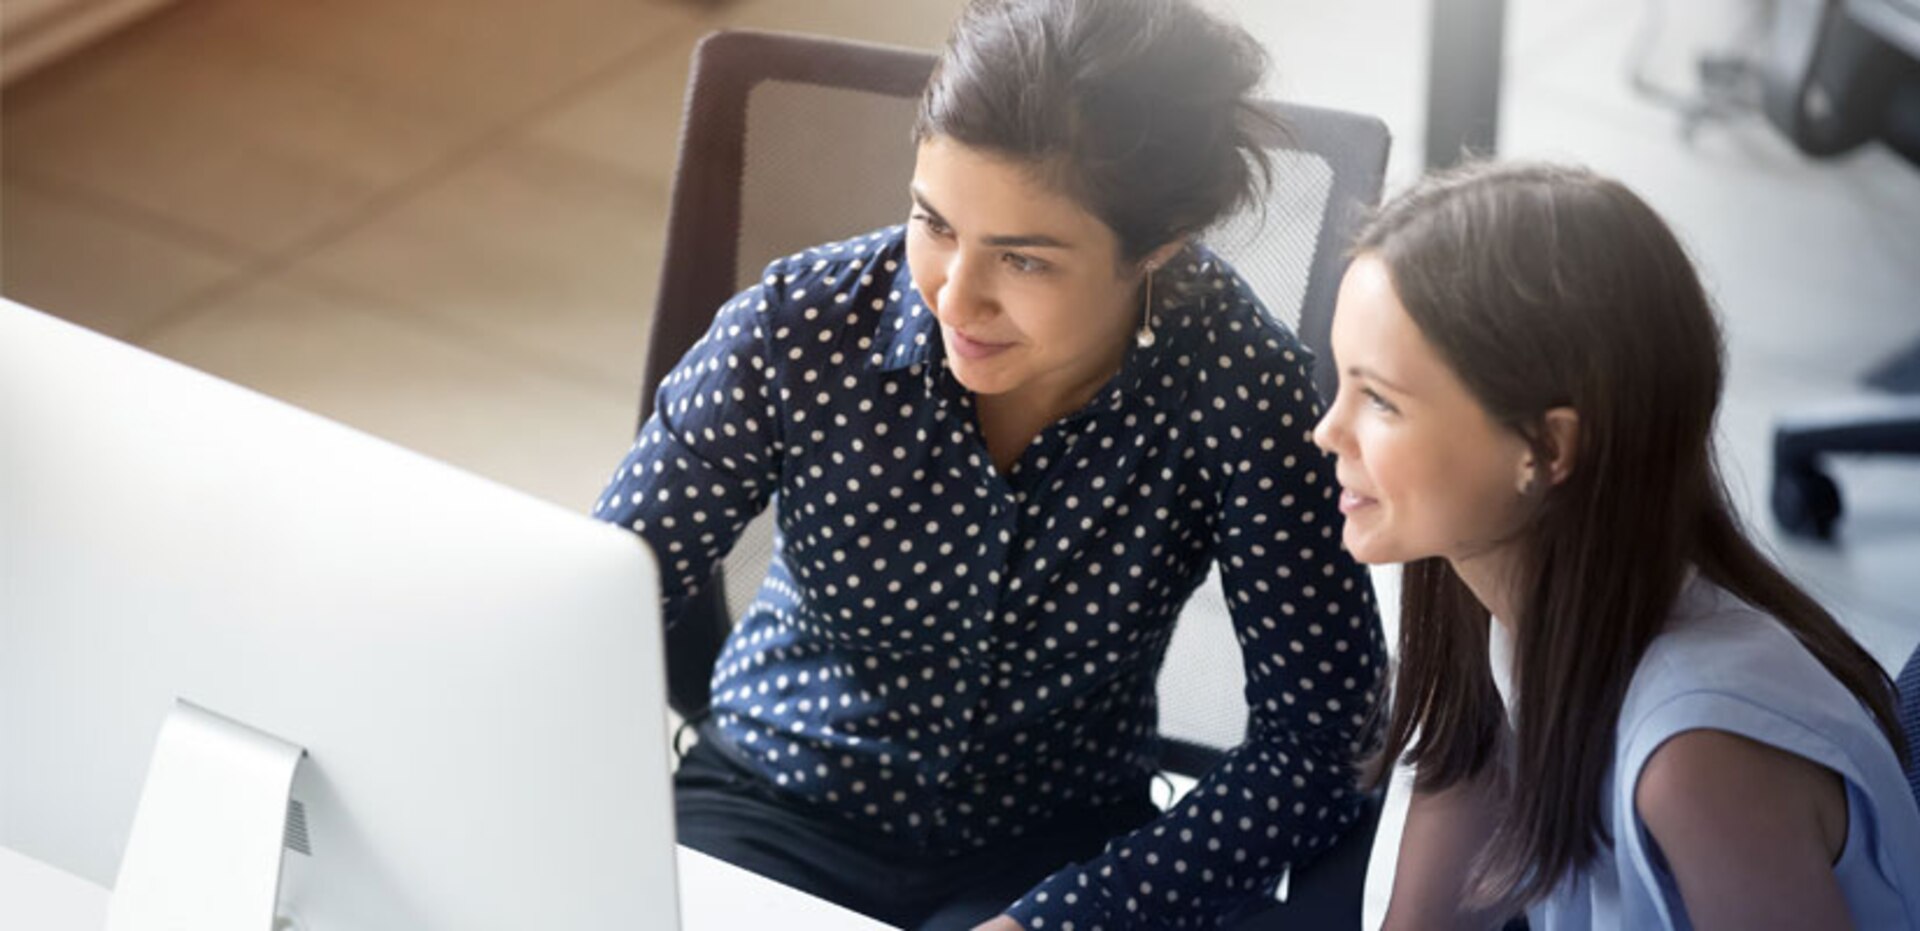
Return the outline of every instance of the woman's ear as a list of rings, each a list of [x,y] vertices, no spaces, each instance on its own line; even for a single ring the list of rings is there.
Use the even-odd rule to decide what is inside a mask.
[[[1150,252],[1141,262],[1140,270],[1143,274],[1163,268],[1187,246],[1186,238],[1180,238],[1166,243]]]
[[[1577,461],[1579,446],[1579,417],[1573,408],[1564,406],[1551,409],[1542,416],[1536,440],[1519,464],[1519,473],[1516,478],[1516,492],[1524,497],[1532,497],[1566,480],[1572,473]]]
[[[1578,412],[1570,407],[1563,406],[1551,409],[1543,415],[1541,436],[1547,461],[1543,463],[1548,481],[1555,486],[1563,482],[1572,474],[1577,462],[1580,442],[1580,428]]]

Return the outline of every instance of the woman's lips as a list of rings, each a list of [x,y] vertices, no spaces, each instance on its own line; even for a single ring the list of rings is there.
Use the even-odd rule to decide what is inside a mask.
[[[1376,499],[1369,497],[1348,489],[1342,489],[1339,501],[1339,510],[1344,514],[1348,514],[1376,503]]]
[[[947,331],[949,347],[954,353],[964,359],[977,360],[992,357],[1012,347],[1014,343],[994,343],[973,339],[956,330]]]

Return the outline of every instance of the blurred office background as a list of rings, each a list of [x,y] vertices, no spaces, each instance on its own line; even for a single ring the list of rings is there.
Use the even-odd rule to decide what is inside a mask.
[[[115,0],[6,0],[6,70],[14,75],[0,96],[0,293],[575,509],[586,510],[628,442],[658,264],[689,52],[701,34],[723,27],[780,28],[930,48],[940,41],[959,0],[175,0],[50,57],[20,43],[118,6]],[[1805,158],[1766,120],[1737,104],[1690,126],[1673,104],[1705,94],[1697,62],[1752,48],[1761,0],[1508,0],[1499,142],[1502,154],[1575,160],[1625,179],[1670,219],[1696,256],[1727,323],[1733,368],[1722,421],[1723,457],[1750,520],[1795,575],[1830,603],[1883,663],[1898,668],[1920,635],[1920,457],[1836,460],[1849,509],[1832,544],[1783,537],[1766,509],[1774,418],[1805,403],[1855,395],[1859,374],[1920,335],[1920,170],[1876,143],[1830,161]],[[1222,3],[1272,49],[1274,95],[1379,115],[1395,132],[1389,194],[1421,171],[1427,106],[1429,0],[1234,0]],[[1632,68],[1661,93],[1635,91]]]

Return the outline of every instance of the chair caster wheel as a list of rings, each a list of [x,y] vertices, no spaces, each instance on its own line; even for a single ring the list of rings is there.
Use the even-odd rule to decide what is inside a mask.
[[[1808,537],[1824,541],[1832,539],[1834,526],[1842,512],[1842,503],[1838,487],[1830,477],[1811,465],[1776,470],[1772,491],[1772,507],[1776,519],[1783,529],[1793,536]]]

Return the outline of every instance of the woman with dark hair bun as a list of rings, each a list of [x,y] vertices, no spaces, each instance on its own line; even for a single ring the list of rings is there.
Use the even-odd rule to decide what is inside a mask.
[[[1305,350],[1197,235],[1241,205],[1258,202],[1269,168],[1259,140],[1276,129],[1252,99],[1265,59],[1251,37],[1184,0],[975,0],[963,12],[922,99],[908,224],[809,250],[770,265],[760,282],[720,308],[710,330],[660,385],[655,409],[595,512],[644,536],[661,559],[669,625],[699,596],[746,522],[772,503],[780,532],[760,596],[735,625],[712,674],[713,707],[675,779],[682,843],[905,928],[1207,928],[1263,907],[1280,878],[1334,844],[1362,810],[1350,763],[1365,747],[1384,650],[1367,574],[1340,550],[1331,470],[1307,432],[1319,413]],[[1217,565],[1246,660],[1249,735],[1174,808],[1162,814],[1148,799],[1157,757],[1155,679],[1183,604]]]
[[[1525,909],[1536,931],[1606,928],[1920,928],[1920,817],[1897,760],[1902,743],[1887,675],[1826,610],[1783,575],[1744,534],[1713,459],[1713,423],[1724,380],[1721,331],[1685,251],[1657,214],[1620,183],[1574,168],[1484,162],[1428,179],[1387,205],[1361,236],[1338,298],[1331,339],[1341,386],[1314,438],[1337,458],[1346,547],[1364,563],[1406,563],[1398,664],[1384,749],[1372,764],[1377,783],[1403,755],[1417,773],[1386,925],[1389,929],[1492,928]]]

